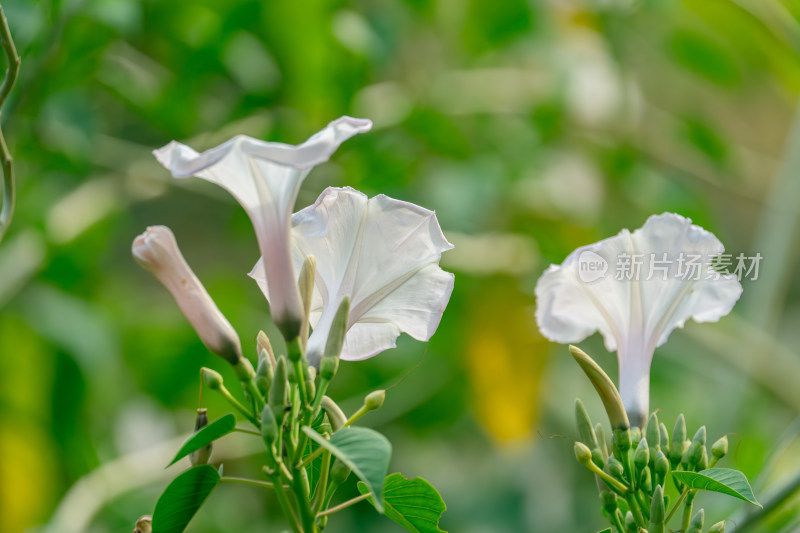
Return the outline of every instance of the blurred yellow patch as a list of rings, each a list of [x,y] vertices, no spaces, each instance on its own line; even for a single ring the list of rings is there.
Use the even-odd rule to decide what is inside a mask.
[[[504,443],[530,436],[537,419],[539,387],[545,360],[547,343],[538,333],[533,316],[533,300],[520,293],[515,284],[509,281],[493,281],[486,283],[474,300],[467,335],[467,364],[473,390],[473,406],[477,419],[494,439]]]

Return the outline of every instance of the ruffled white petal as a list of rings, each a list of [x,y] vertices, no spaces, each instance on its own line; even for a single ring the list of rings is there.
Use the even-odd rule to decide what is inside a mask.
[[[739,282],[733,275],[718,275],[712,271],[712,259],[724,251],[724,247],[713,234],[691,223],[689,219],[673,213],[650,216],[643,227],[631,233],[625,229],[615,236],[576,250],[560,265],[551,265],[537,283],[537,322],[542,333],[551,340],[563,343],[579,342],[595,331],[600,331],[608,350],[617,350],[620,368],[620,393],[628,411],[636,415],[647,414],[650,364],[654,350],[666,341],[670,333],[691,318],[699,322],[715,321],[730,312],[743,291]]]
[[[162,148],[154,151],[156,158],[177,178],[196,176],[221,186],[236,198],[249,215],[254,227],[262,257],[268,258],[265,268],[273,297],[271,301],[273,318],[280,324],[298,324],[302,309],[290,254],[289,232],[291,215],[300,186],[312,167],[327,160],[340,144],[357,133],[368,131],[371,127],[371,121],[344,116],[334,121],[299,146],[267,142],[244,136],[237,136],[219,146],[200,153],[185,145],[174,141]]]
[[[349,327],[341,357],[346,360],[365,359],[394,346],[396,337],[403,331],[420,340],[428,340],[436,329],[453,288],[454,275],[441,270],[438,265],[442,252],[453,247],[443,235],[433,212],[412,204],[392,199],[382,195],[369,199],[363,194],[350,188],[328,188],[313,205],[293,215],[294,266],[298,267],[308,255],[315,255],[317,272],[311,318],[314,329],[308,344],[308,359],[313,362],[321,355],[337,307],[344,297],[349,296],[351,300]],[[264,282],[262,263],[258,263],[251,274],[267,296],[271,298],[271,292]]]

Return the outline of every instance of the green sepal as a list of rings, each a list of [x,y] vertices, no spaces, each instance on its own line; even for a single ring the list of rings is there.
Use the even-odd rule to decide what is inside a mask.
[[[170,466],[182,458],[208,445],[221,437],[234,431],[236,420],[234,414],[227,414],[204,427],[190,436],[184,443],[168,466]]]

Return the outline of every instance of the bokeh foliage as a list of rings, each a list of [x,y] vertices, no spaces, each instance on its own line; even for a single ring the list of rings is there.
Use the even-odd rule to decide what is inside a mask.
[[[539,337],[533,318],[533,287],[539,272],[577,247],[642,223],[649,214],[676,210],[717,234],[730,251],[764,254],[759,280],[745,283],[745,295],[733,314],[717,325],[689,325],[656,353],[652,401],[670,420],[683,410],[691,426],[707,423],[711,434],[735,433],[731,464],[755,478],[754,489],[767,493],[799,468],[796,413],[800,410],[798,235],[800,132],[795,115],[800,83],[800,6],[788,0],[574,0],[268,0],[18,0],[3,2],[23,60],[22,75],[2,117],[19,176],[17,215],[0,251],[0,530],[15,532],[46,524],[87,520],[86,532],[128,532],[172,476],[145,452],[192,429],[201,364],[228,371],[205,350],[164,290],[130,260],[130,241],[150,223],[172,226],[187,258],[253,354],[257,329],[270,327],[264,298],[245,275],[258,257],[247,216],[221,191],[194,181],[173,182],[149,152],[175,138],[205,149],[238,132],[296,144],[342,113],[373,118],[376,129],[347,143],[307,179],[297,206],[309,205],[327,185],[355,187],[371,195],[380,192],[434,209],[455,249],[445,255],[444,266],[456,273],[456,289],[438,332],[427,345],[403,337],[397,349],[365,362],[345,364],[334,391],[353,410],[365,392],[406,379],[391,391],[384,408],[365,421],[388,435],[395,444],[394,470],[431,480],[449,503],[441,527],[456,532],[595,531],[602,524],[589,476],[572,462],[572,400],[580,395],[598,421],[601,408],[564,348]],[[255,491],[224,486],[191,527],[195,532],[276,530],[276,504]],[[395,532],[365,503],[331,521],[331,532]],[[228,472],[245,473],[256,464],[242,441],[233,440],[220,454]],[[613,372],[615,360],[594,337],[584,347]],[[715,522],[737,508],[710,498],[703,504]],[[790,506],[767,526],[775,532],[799,523]],[[227,412],[217,397],[202,398],[213,416]]]

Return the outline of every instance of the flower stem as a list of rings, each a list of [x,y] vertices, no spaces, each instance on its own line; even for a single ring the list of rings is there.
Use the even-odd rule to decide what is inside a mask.
[[[682,525],[681,527],[682,531],[686,531],[690,523],[692,515],[693,505],[693,501],[696,494],[696,490],[690,490],[687,494],[684,508],[682,518]]]
[[[247,478],[231,477],[222,477],[219,482],[232,482],[245,484],[267,488],[275,488],[275,485],[271,482],[260,481]]]
[[[2,130],[0,128],[0,161],[3,173],[2,194],[2,201],[0,209],[0,240],[1,242],[10,224],[14,209],[15,197],[15,186],[13,160],[7,146]],[[0,5],[0,37],[2,47],[7,63],[7,68],[4,80],[0,86],[0,108],[4,104],[17,79],[21,60],[17,52],[4,11]]]
[[[687,486],[682,492],[665,519],[664,524],[668,524],[670,520],[676,512],[678,508],[683,500],[687,495],[690,489]]]
[[[359,496],[355,497],[350,500],[321,512],[317,514],[317,518],[318,517],[329,515],[335,513],[353,505],[370,497],[372,493],[367,493]]]

